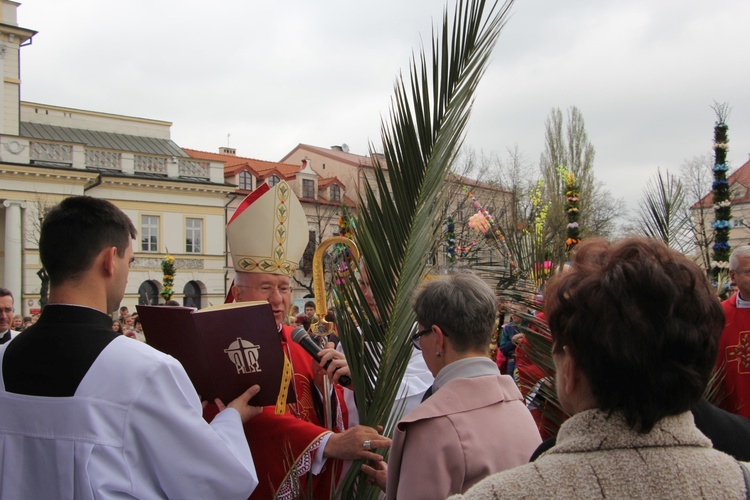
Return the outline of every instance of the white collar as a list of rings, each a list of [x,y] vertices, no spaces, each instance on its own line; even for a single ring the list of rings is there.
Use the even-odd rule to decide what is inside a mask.
[[[741,298],[740,293],[739,291],[736,296],[736,306],[738,309],[741,308],[750,308],[750,301],[746,301]]]

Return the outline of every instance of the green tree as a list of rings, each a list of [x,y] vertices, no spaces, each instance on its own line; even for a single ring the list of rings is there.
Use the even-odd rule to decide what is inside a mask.
[[[593,170],[595,155],[595,148],[589,139],[582,113],[577,107],[573,106],[567,110],[567,119],[564,124],[562,112],[557,108],[552,109],[545,123],[545,149],[541,156],[540,167],[545,186],[545,196],[550,205],[546,226],[546,239],[550,259],[557,263],[564,261],[567,223],[565,208],[566,180],[558,168],[564,167],[572,171],[579,185],[580,199],[580,231],[583,238],[594,236],[610,236],[615,228],[615,219],[624,212],[624,202],[620,199],[615,199],[595,177]]]

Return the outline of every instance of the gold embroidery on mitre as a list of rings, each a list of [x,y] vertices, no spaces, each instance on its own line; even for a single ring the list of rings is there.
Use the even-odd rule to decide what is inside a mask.
[[[288,232],[285,225],[288,219],[289,211],[287,205],[290,194],[290,190],[286,184],[281,184],[276,190],[275,210],[276,226],[274,233],[277,244],[277,246],[273,253],[274,258],[278,267],[276,269],[281,270],[285,260],[287,250],[286,246],[288,238]]]
[[[284,181],[280,181],[276,186],[245,207],[246,209],[227,226],[227,233],[235,270],[239,272],[264,273],[293,276],[307,241],[306,220],[304,212],[292,190]]]
[[[750,332],[744,331],[739,333],[738,344],[729,346],[726,349],[726,356],[727,364],[731,362],[737,361],[737,371],[741,374],[750,374]]]
[[[274,273],[276,271],[288,276],[292,276],[296,267],[296,263],[289,261],[278,259],[243,257],[238,260],[238,265],[242,270],[244,272]]]

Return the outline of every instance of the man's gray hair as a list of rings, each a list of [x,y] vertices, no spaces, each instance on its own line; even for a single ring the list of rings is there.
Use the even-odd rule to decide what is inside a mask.
[[[497,306],[496,298],[491,288],[481,279],[472,272],[465,271],[458,273],[431,279],[423,284],[414,296],[413,306],[419,324],[426,328],[435,325],[439,326],[450,340],[453,347],[457,352],[462,353],[471,350],[487,350],[495,323]]]
[[[729,269],[732,271],[736,271],[739,265],[739,258],[750,258],[750,245],[743,245],[738,247],[731,253],[729,261]]]

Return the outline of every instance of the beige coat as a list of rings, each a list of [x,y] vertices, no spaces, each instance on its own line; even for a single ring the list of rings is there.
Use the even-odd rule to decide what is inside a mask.
[[[531,464],[493,475],[478,483],[464,495],[451,497],[473,499],[516,498],[705,498],[736,499],[745,498],[744,478],[737,462],[731,457],[711,448],[711,442],[695,426],[690,412],[661,419],[650,433],[643,435],[629,429],[621,415],[615,414],[610,417],[598,410],[588,410],[572,417],[564,423],[559,432],[556,445]]]
[[[470,378],[458,378],[448,382],[400,421],[395,431],[389,461],[388,481],[386,490],[387,498],[409,500],[446,498],[449,494],[462,492],[487,475],[526,463],[541,441],[538,430],[513,380],[504,375]]]

